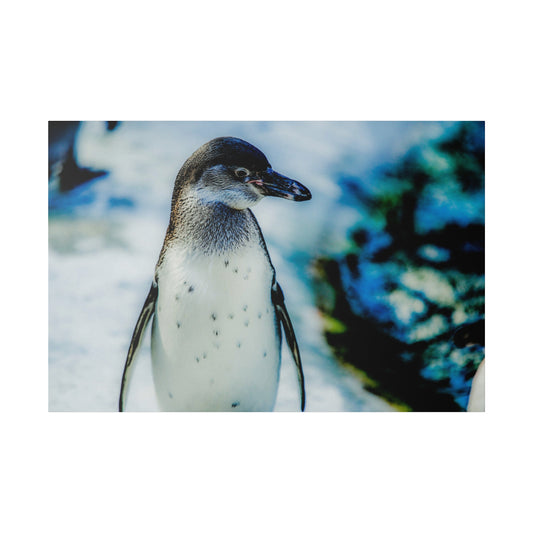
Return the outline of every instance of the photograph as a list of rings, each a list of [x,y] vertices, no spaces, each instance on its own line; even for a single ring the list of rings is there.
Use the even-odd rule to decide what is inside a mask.
[[[530,216],[531,18],[525,2],[276,2],[52,3],[8,3],[4,10],[4,203],[5,359],[2,388],[4,428],[2,477],[6,496],[0,529],[10,533],[51,530],[55,533],[217,532],[246,533],[472,533],[485,530],[533,532],[528,485],[533,473],[529,404],[530,350]]]
[[[288,411],[299,412],[444,412],[485,411],[485,122],[475,121],[57,121],[48,121],[48,411],[53,412],[173,411],[224,412]]]

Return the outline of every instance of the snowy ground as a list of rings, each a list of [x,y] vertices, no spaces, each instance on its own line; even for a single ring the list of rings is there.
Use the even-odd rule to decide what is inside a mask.
[[[321,334],[322,330],[310,283],[310,263],[320,253],[331,253],[342,246],[347,232],[360,215],[342,200],[342,192],[336,180],[344,172],[358,175],[363,180],[371,180],[373,169],[396,159],[422,139],[438,137],[446,125],[435,123],[342,123],[274,122],[122,123],[114,132],[106,132],[102,122],[84,123],[78,141],[78,156],[81,164],[110,171],[109,177],[92,182],[61,198],[52,191],[49,225],[49,411],[113,411],[117,409],[120,378],[133,327],[149,287],[168,220],[171,193],[175,175],[186,158],[204,142],[221,135],[234,135],[249,141],[265,153],[276,170],[305,184],[313,193],[312,201],[299,204],[272,198],[265,199],[254,210],[263,231],[296,330],[302,353],[309,411],[384,411],[392,409],[386,402],[364,390],[360,382],[334,359]],[[131,387],[128,410],[141,411],[157,410],[149,360],[149,339],[145,340]],[[277,411],[297,410],[299,401],[296,373],[288,350],[284,347]]]

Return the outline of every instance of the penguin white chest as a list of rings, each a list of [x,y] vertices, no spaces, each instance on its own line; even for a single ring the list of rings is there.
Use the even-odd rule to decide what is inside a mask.
[[[273,270],[261,247],[251,244],[227,255],[190,254],[177,246],[166,251],[165,258],[158,271],[158,295],[152,331],[152,365],[156,392],[161,409],[169,411],[264,411],[273,409],[277,392],[280,363],[280,337],[279,324],[271,299]]]

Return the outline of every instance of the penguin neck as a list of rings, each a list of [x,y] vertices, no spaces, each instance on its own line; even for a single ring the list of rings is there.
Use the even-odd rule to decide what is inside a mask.
[[[165,240],[165,244],[178,244],[188,249],[192,253],[201,253],[209,255],[220,255],[227,254],[249,244],[252,239],[257,238],[259,231],[254,217],[249,209],[236,210],[221,202],[207,202],[200,199],[193,192],[179,196],[172,206],[170,221]]]

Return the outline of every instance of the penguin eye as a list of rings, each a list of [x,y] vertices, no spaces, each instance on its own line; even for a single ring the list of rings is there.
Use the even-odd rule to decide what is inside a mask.
[[[239,178],[244,178],[250,175],[250,171],[244,168],[240,167],[240,168],[235,169],[234,174]]]

